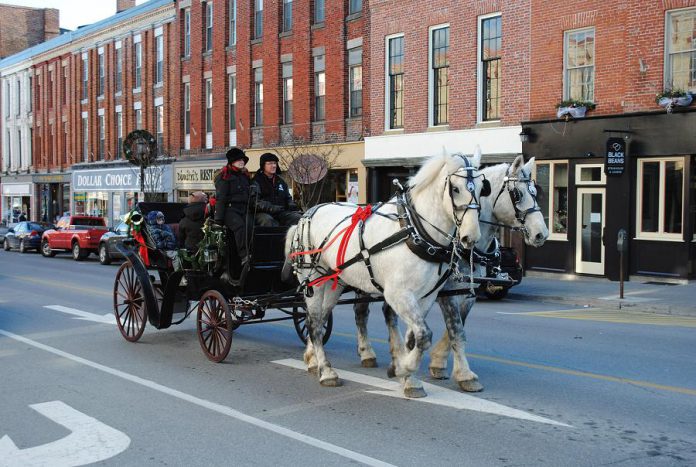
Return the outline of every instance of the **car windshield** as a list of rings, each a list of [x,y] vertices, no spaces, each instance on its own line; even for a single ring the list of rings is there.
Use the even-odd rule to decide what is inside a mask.
[[[73,225],[78,226],[95,227],[106,228],[103,219],[99,218],[81,218],[77,217],[72,219]]]
[[[27,228],[30,230],[45,230],[50,229],[55,227],[51,224],[42,222],[40,223],[31,223],[27,224]]]

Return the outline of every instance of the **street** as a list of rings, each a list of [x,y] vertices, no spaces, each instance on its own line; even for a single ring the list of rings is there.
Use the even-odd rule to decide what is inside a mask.
[[[628,310],[618,319],[603,321],[600,311],[547,302],[480,299],[466,323],[469,363],[485,388],[481,393],[463,394],[451,380],[435,381],[427,377],[427,358],[419,372],[429,396],[418,400],[403,399],[386,373],[389,357],[386,331],[378,304],[373,305],[369,329],[378,358],[379,368],[362,369],[356,351],[354,316],[347,305],[335,310],[333,335],[326,347],[329,359],[343,381],[342,387],[325,388],[302,368],[303,346],[290,321],[244,326],[235,331],[229,356],[219,365],[206,360],[198,344],[194,317],[160,332],[149,326],[137,344],[124,341],[113,320],[113,280],[120,262],[102,267],[93,254],[84,262],[74,262],[68,253],[45,259],[36,253],[0,252],[0,362],[3,398],[0,407],[0,465],[101,463],[107,465],[360,465],[550,466],[607,465],[657,466],[696,465],[696,368],[693,364],[696,318],[653,315],[650,320]],[[441,336],[445,325],[436,306],[427,317],[435,340]]]

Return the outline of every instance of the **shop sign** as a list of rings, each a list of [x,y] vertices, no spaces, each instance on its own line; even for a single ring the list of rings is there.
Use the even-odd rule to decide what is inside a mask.
[[[104,169],[77,171],[73,172],[72,177],[72,192],[87,191],[140,191],[140,173],[138,168],[119,168],[117,169]],[[171,171],[171,166],[158,166],[156,167],[149,167],[145,172],[145,187],[148,192],[167,192],[171,191],[172,184]]]
[[[2,194],[6,196],[31,196],[31,184],[9,184],[5,183],[2,187]]]
[[[626,160],[626,142],[623,138],[613,137],[608,139],[606,145],[605,172],[606,175],[621,175],[624,173]]]
[[[207,184],[212,185],[214,180],[215,173],[225,164],[221,163],[214,166],[184,167],[177,167],[175,170],[175,184],[178,186],[200,184]]]
[[[45,184],[54,183],[62,183],[70,181],[69,175],[65,174],[52,174],[50,175],[34,175],[33,178],[34,183],[41,183]]]

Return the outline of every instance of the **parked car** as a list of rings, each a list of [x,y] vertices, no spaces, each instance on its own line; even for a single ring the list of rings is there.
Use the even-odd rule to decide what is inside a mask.
[[[41,244],[41,252],[44,257],[54,257],[57,251],[68,251],[72,252],[73,259],[77,261],[83,260],[91,253],[97,253],[97,251],[100,239],[107,229],[104,219],[102,217],[86,216],[64,216],[58,222],[55,229],[49,230],[43,233]]]
[[[0,247],[4,247],[4,241],[6,233],[9,231],[10,227],[6,225],[4,221],[3,222],[0,226]]]
[[[129,225],[122,221],[116,228],[104,233],[100,239],[98,249],[99,262],[104,265],[108,265],[115,259],[120,259],[124,257],[116,247],[117,243],[128,237],[128,233]]]
[[[55,228],[52,224],[41,222],[25,222],[18,222],[14,227],[10,228],[4,236],[4,241],[3,246],[5,251],[9,251],[16,248],[20,253],[24,253],[30,250],[34,250],[39,251],[42,235],[46,230]]]
[[[508,286],[495,285],[489,282],[482,283],[478,290],[490,299],[497,300],[501,299],[507,296],[510,288],[518,284],[522,281],[523,269],[520,263],[517,251],[511,247],[502,247],[498,246],[497,253],[493,253],[492,260],[487,263],[486,277],[497,278],[509,278],[515,280],[515,284]]]

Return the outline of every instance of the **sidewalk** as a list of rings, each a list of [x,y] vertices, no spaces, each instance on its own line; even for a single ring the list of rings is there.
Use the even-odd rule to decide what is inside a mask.
[[[508,297],[512,299],[530,299],[582,306],[589,306],[613,309],[625,308],[634,311],[691,316],[696,316],[696,281],[691,281],[686,285],[665,283],[658,279],[646,278],[634,278],[624,283],[624,299],[619,298],[619,282],[613,282],[603,278],[590,278],[529,271],[520,284],[510,289]]]

